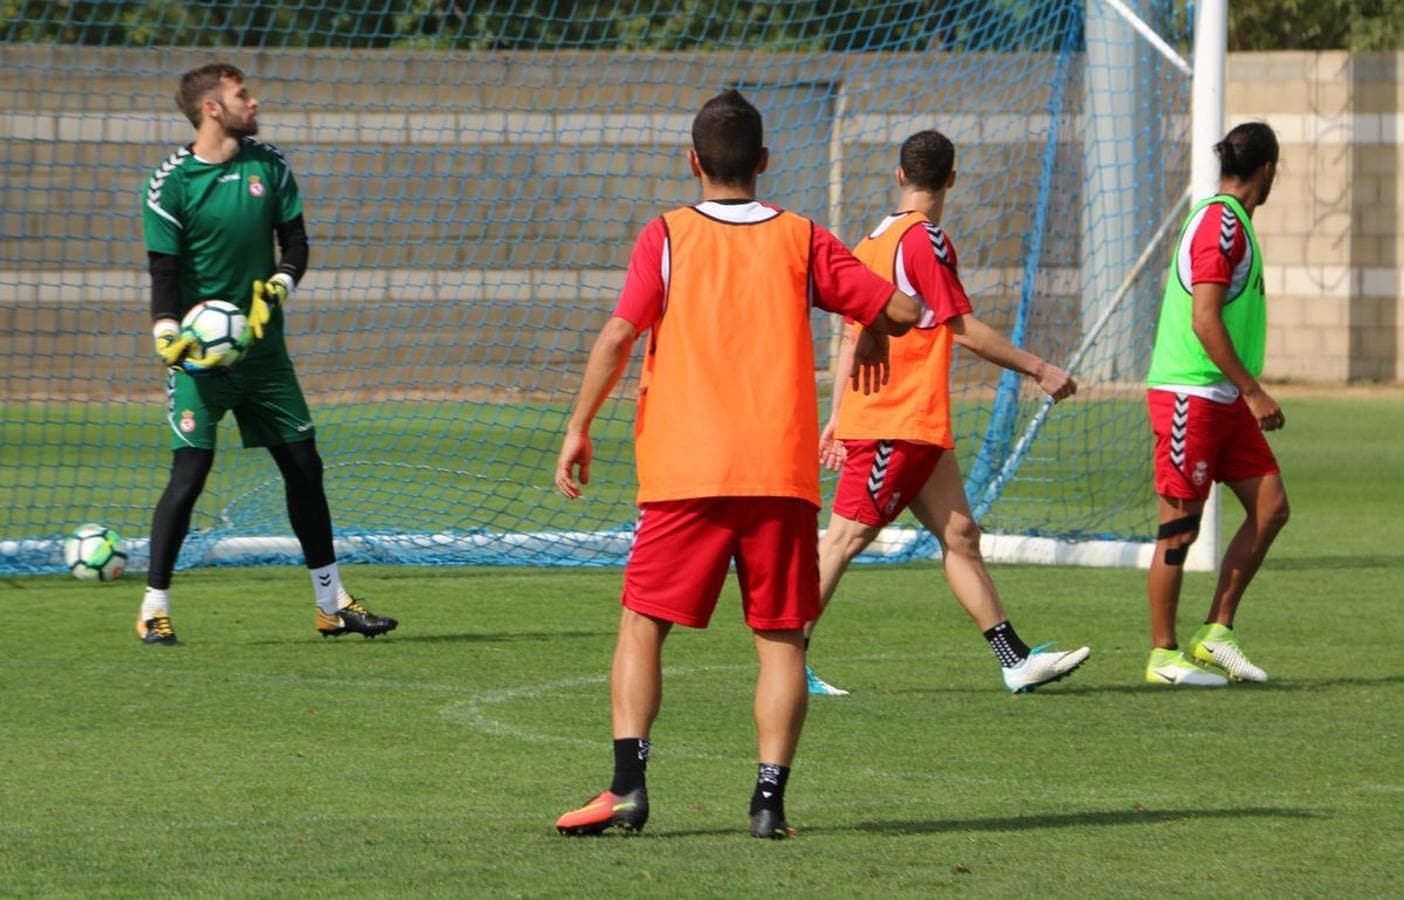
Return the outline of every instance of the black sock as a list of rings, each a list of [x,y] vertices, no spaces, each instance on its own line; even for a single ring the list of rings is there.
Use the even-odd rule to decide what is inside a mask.
[[[790,772],[790,768],[762,762],[758,767],[757,783],[751,800],[749,814],[753,815],[762,809],[772,809],[784,819],[784,792]]]
[[[615,764],[613,780],[610,791],[616,795],[623,795],[645,785],[645,774],[650,748],[649,740],[642,738],[627,738],[613,740]]]
[[[1006,619],[983,633],[1001,666],[1008,667],[1017,665],[1029,656],[1030,649],[1019,637],[1009,622]]]

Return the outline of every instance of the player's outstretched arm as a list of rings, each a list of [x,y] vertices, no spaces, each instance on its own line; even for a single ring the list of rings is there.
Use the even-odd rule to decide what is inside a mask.
[[[602,329],[591,351],[558,457],[554,480],[557,490],[568,499],[575,499],[581,495],[580,485],[588,484],[592,452],[589,433],[592,422],[602,404],[622,376],[639,332],[633,323],[617,316],[611,318]]]
[[[951,319],[946,323],[951,329],[956,343],[996,365],[1033,377],[1044,391],[1056,402],[1073,395],[1077,389],[1077,384],[1067,372],[1036,355],[1013,345],[998,331],[971,314],[965,314]]]

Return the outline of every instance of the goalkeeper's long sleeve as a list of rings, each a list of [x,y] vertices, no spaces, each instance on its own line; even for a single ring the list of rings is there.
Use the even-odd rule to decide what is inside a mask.
[[[179,277],[179,260],[175,255],[148,252],[149,268],[152,280],[151,311],[153,321],[164,318],[181,320]]]
[[[275,229],[281,253],[281,257],[275,272],[285,274],[291,278],[294,286],[300,281],[307,268],[309,259],[309,242],[303,216],[300,215],[289,221],[278,225]]]

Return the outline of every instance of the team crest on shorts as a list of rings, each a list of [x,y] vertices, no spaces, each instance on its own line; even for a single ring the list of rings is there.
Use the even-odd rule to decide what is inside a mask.
[[[1207,481],[1207,462],[1203,460],[1199,460],[1195,465],[1191,478],[1193,482],[1196,486],[1201,486]]]
[[[895,491],[886,505],[883,513],[890,516],[898,507],[901,496],[900,492]]]
[[[265,190],[263,183],[258,175],[250,175],[248,179],[248,190],[251,196],[257,198],[262,196]]]
[[[193,410],[186,409],[182,411],[180,421],[178,427],[182,433],[189,433],[195,431],[196,425]]]

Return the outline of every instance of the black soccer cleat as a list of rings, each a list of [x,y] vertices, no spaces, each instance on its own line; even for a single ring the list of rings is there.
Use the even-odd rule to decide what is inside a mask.
[[[158,614],[146,620],[138,619],[136,625],[137,634],[143,643],[150,645],[175,645],[180,643],[175,634],[169,616],[164,614]]]
[[[753,837],[779,840],[797,835],[797,831],[786,822],[780,812],[766,808],[762,808],[750,816],[750,833]]]
[[[372,638],[395,629],[399,622],[394,618],[378,616],[353,599],[348,605],[333,613],[326,613],[318,606],[315,616],[316,630],[324,637],[337,637],[349,633],[358,633],[368,638]]]

